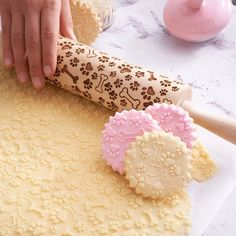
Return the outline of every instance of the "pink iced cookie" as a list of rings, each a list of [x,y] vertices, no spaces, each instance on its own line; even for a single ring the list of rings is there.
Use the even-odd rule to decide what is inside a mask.
[[[195,143],[196,137],[195,131],[196,131],[195,127],[193,123],[193,120],[186,111],[182,108],[174,105],[170,105],[166,104],[162,103],[164,104],[155,104],[151,106],[150,106],[144,111],[154,117],[152,118],[158,121],[160,126],[164,131],[173,133],[173,135],[180,137],[181,140],[186,143],[187,147],[191,149]]]
[[[120,113],[117,112],[114,117],[110,117],[109,122],[105,124],[105,128],[102,132],[102,137],[103,153],[108,165],[110,165],[114,171],[118,171],[120,174],[124,174],[124,159],[126,151],[130,143],[136,139],[136,137],[142,135],[146,131],[160,130],[160,128],[157,121],[156,121],[148,114],[143,111],[129,110],[131,111],[124,111]]]

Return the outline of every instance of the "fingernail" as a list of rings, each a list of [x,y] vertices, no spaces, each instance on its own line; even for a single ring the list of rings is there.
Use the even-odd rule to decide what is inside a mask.
[[[41,89],[42,88],[44,84],[42,79],[38,77],[36,77],[32,79],[34,87],[37,89]]]
[[[8,57],[7,56],[4,60],[4,63],[6,67],[11,67],[12,65],[12,60]]]
[[[20,82],[24,83],[24,81],[25,83],[28,79],[27,73],[23,72],[20,72],[18,77]]]
[[[45,65],[44,68],[44,73],[46,77],[47,77],[51,76],[52,72],[51,67],[49,65]]]

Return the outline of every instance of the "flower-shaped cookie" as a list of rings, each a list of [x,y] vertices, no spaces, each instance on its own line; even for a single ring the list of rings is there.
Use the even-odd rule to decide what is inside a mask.
[[[141,136],[137,137],[135,141],[131,143],[126,153],[124,161],[124,165],[126,176],[130,183],[130,186],[135,189],[138,194],[141,194],[146,197],[150,197],[154,199],[159,198],[163,198],[183,191],[188,183],[191,179],[191,152],[181,140],[170,133],[166,133],[163,131],[155,131],[151,132],[146,132]]]
[[[173,133],[174,136],[179,136],[182,141],[186,143],[187,147],[191,149],[192,148],[194,144],[196,139],[195,128],[192,118],[190,118],[189,114],[183,108],[173,105],[166,104],[162,103],[164,104],[155,104],[151,106],[150,106],[144,111],[149,114],[151,114],[152,118],[158,121],[160,126],[164,131]]]
[[[120,113],[117,112],[114,117],[110,117],[109,122],[105,125],[105,129],[102,133],[102,137],[103,153],[108,165],[112,167],[114,171],[118,171],[120,174],[124,174],[124,159],[126,151],[130,143],[136,139],[136,137],[142,135],[146,131],[161,130],[157,122],[158,121],[153,120],[151,116],[143,111],[130,110],[132,111],[124,111]]]

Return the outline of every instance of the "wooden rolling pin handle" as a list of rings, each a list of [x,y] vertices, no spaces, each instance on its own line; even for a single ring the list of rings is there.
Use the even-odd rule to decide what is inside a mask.
[[[220,117],[212,115],[197,108],[190,102],[189,101],[185,101],[181,106],[187,111],[188,111],[190,115],[194,120],[195,123],[205,128],[219,136],[225,139],[234,144],[236,144],[236,120],[224,117]]]

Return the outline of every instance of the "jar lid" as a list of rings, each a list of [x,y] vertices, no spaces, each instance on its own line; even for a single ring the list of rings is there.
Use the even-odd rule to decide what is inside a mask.
[[[171,32],[170,33],[179,38],[189,41],[198,42],[207,40],[213,37],[221,31],[228,23],[230,19],[231,15],[231,7],[232,5],[231,0],[169,0],[164,10],[163,18],[167,29]]]

